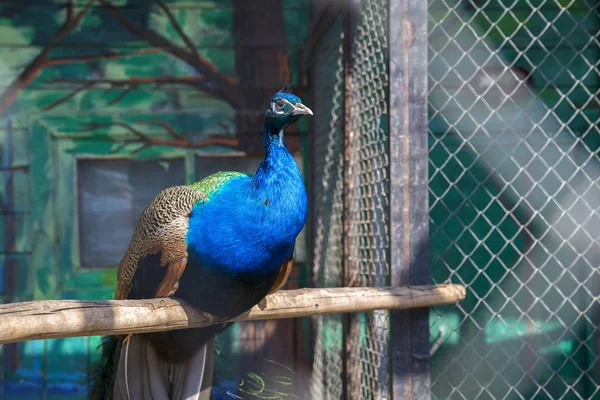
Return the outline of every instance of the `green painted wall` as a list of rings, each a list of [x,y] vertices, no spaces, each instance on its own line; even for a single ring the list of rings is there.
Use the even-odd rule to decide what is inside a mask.
[[[267,0],[250,5],[245,1],[165,0],[161,3],[142,0],[113,0],[114,8],[104,7],[100,1],[35,0],[32,4],[9,0],[0,4],[0,187],[2,229],[0,235],[0,301],[7,302],[47,299],[111,299],[116,282],[116,266],[101,268],[84,267],[81,262],[81,233],[77,162],[81,159],[183,159],[185,167],[185,183],[195,181],[197,156],[216,154],[244,155],[248,149],[256,157],[262,146],[260,118],[263,103],[287,81],[292,83],[300,95],[305,94],[299,70],[300,48],[308,34],[308,0]],[[0,399],[85,399],[86,369],[97,359],[98,337],[26,342],[2,347],[0,371]],[[267,328],[239,326],[224,335],[223,343],[246,358],[267,353],[282,355],[282,361],[293,367],[297,361],[288,339],[266,346],[260,334]],[[301,139],[306,137],[307,121],[290,133],[288,143],[302,161]],[[296,269],[291,285],[306,285],[307,274],[302,260]],[[297,322],[276,323],[273,335],[285,335]],[[239,115],[256,114],[259,118],[243,124]],[[249,24],[235,24],[240,17]],[[252,54],[253,60],[238,56]]]

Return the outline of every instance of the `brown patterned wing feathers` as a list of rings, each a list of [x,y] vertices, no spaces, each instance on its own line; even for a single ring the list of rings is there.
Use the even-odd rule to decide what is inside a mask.
[[[138,262],[146,255],[161,252],[161,266],[169,266],[163,280],[157,289],[157,297],[164,297],[172,295],[177,289],[178,283],[187,263],[187,247],[185,239],[189,224],[189,216],[194,205],[198,202],[207,199],[206,194],[185,186],[176,186],[161,191],[143,211],[138,221],[128,248],[118,267],[117,285],[115,300],[127,299],[131,288],[132,281],[138,266]]]

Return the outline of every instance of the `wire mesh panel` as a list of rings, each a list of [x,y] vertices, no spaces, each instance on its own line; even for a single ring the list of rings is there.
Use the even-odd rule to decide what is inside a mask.
[[[315,115],[313,129],[314,133],[312,145],[314,191],[312,196],[314,244],[313,257],[313,273],[315,286],[324,287],[343,286],[343,222],[343,147],[344,143],[342,125],[344,101],[344,82],[342,18],[340,16],[315,49],[316,61],[314,71],[314,105]],[[311,399],[342,399],[344,386],[343,327],[341,315],[318,317],[317,322],[313,368],[311,383]]]
[[[389,187],[387,100],[387,0],[361,1],[351,12],[357,17],[347,23],[349,32],[344,32],[343,17],[339,19],[321,40],[315,50],[314,90],[315,116],[312,154],[314,183],[313,202],[313,235],[314,241],[313,274],[318,285],[329,286],[383,286],[389,284],[388,235],[389,211],[388,193]],[[311,390],[311,396],[316,399],[327,398],[390,399],[389,330],[388,313],[382,311],[353,315],[346,326],[341,316],[322,317],[318,320]],[[345,70],[344,59],[351,67]],[[343,54],[346,48],[350,48],[349,54]],[[349,106],[344,103],[345,98],[350,100]]]
[[[548,0],[478,1],[429,0],[430,246],[432,276],[435,284],[449,280],[467,286],[467,298],[457,307],[438,307],[431,312],[432,367],[431,372],[433,396],[440,399],[588,399],[600,396],[598,311],[600,246],[600,199],[598,151],[600,147],[598,90],[600,81],[598,35],[600,24],[597,3],[585,0],[560,1]]]
[[[348,286],[383,286],[389,283],[389,268],[388,251],[389,247],[388,226],[389,221],[388,136],[387,104],[388,84],[387,49],[388,43],[387,16],[388,2],[384,0],[361,1],[359,10],[350,10],[357,13],[356,27],[351,26],[350,57],[350,85],[349,89],[350,109],[346,122],[348,126],[348,147],[346,171],[348,182],[346,215],[348,250],[345,274]],[[349,388],[350,398],[375,399],[386,399],[390,397],[389,352],[388,346],[389,330],[388,314],[385,310],[353,316],[350,322],[347,347]]]

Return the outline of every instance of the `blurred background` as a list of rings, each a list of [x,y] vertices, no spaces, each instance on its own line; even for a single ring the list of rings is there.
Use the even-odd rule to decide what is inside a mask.
[[[127,245],[140,212],[163,187],[191,183],[222,169],[253,173],[263,155],[262,128],[264,110],[271,95],[287,82],[316,115],[288,129],[286,140],[303,173],[310,198],[311,216],[297,243],[294,269],[286,288],[318,286],[389,286],[396,262],[390,258],[390,165],[399,162],[389,152],[389,49],[401,45],[390,40],[390,25],[403,23],[398,14],[390,15],[390,0],[3,0],[0,4],[0,299],[1,303],[48,299],[111,299],[116,285],[116,267]],[[429,216],[428,271],[430,283],[456,282],[467,286],[467,297],[459,306],[435,307],[429,313],[428,361],[430,377],[423,393],[435,399],[591,399],[600,396],[599,345],[600,186],[598,181],[600,57],[600,7],[594,0],[428,0],[426,44],[418,49],[427,68],[428,204],[420,205]],[[240,371],[256,370],[268,359],[294,369],[293,383],[284,397],[391,399],[392,367],[389,314],[382,312],[236,324],[219,337],[219,344]],[[99,336],[0,345],[0,399],[84,399],[89,378],[86,371],[98,358]]]

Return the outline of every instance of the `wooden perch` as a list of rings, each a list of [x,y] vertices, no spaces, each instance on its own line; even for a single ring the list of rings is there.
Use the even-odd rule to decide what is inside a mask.
[[[73,300],[57,301],[53,300],[16,303],[0,305],[0,344],[40,339],[82,336],[109,335],[152,332],[194,327],[202,327],[223,323],[225,319],[205,313],[178,300],[169,298],[160,299],[113,301],[79,301]],[[443,285],[385,288],[347,288],[305,289],[281,291],[268,296],[258,305],[230,321],[243,321],[290,318],[323,314],[370,311],[380,309],[404,309],[456,303],[465,298],[465,287],[458,285]]]

